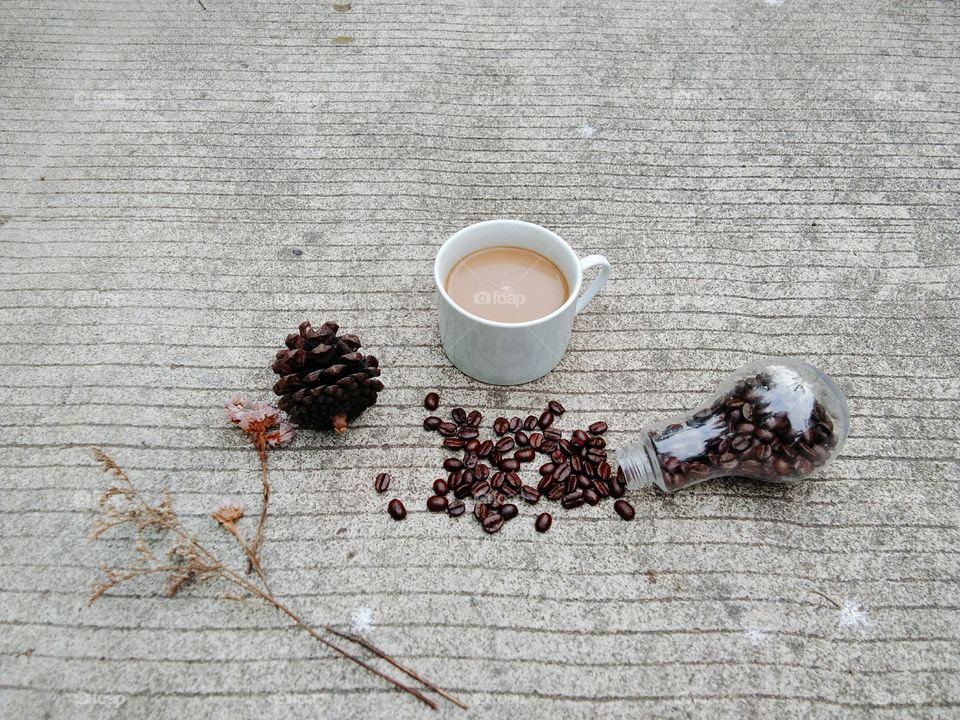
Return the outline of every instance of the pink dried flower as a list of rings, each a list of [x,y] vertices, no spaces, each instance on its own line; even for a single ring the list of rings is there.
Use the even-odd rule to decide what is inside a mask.
[[[272,447],[278,447],[287,444],[293,440],[296,434],[294,425],[286,419],[279,420],[277,429],[266,435],[267,443]]]
[[[227,419],[243,429],[259,452],[265,452],[268,447],[277,447],[289,443],[295,436],[295,426],[286,419],[277,408],[268,402],[256,401],[248,402],[239,393],[233,395],[224,406]]]
[[[241,415],[245,407],[245,401],[240,393],[235,393],[224,406],[227,419],[237,424],[240,422]]]

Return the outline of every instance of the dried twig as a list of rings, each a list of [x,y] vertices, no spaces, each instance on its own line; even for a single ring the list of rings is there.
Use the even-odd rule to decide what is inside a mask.
[[[167,492],[157,505],[150,504],[115,461],[99,448],[94,448],[94,457],[114,478],[115,484],[104,492],[99,501],[100,516],[95,522],[91,537],[93,541],[112,528],[130,525],[134,532],[133,538],[138,561],[135,565],[124,568],[103,567],[104,579],[95,585],[87,603],[91,604],[118,585],[149,575],[165,575],[167,580],[166,594],[171,597],[190,584],[214,578],[227,582],[281,612],[321,644],[434,709],[438,705],[419,690],[391,676],[323,635],[278,599],[271,590],[252,544],[245,541],[235,524],[243,517],[243,502],[238,498],[225,498],[214,506],[211,515],[238,543],[256,571],[262,587],[242,573],[227,566],[180,523]],[[376,646],[362,638],[325,625],[322,630],[365,649],[439,696],[464,709],[466,705],[431,682],[427,681]],[[173,542],[162,560],[151,548],[145,533],[147,529],[157,530],[156,536],[171,535]],[[225,595],[230,600],[241,600],[239,596]]]

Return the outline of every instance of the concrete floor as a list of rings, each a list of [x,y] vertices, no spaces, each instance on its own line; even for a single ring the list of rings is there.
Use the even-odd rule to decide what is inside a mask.
[[[960,10],[949,0],[825,2],[770,0],[635,3],[353,2],[349,9],[329,3],[165,0],[1,0],[0,5],[0,255],[4,430],[0,508],[0,716],[7,718],[367,718],[464,717],[452,710],[435,715],[325,651],[270,610],[220,599],[223,588],[207,584],[168,601],[149,580],[128,586],[86,610],[82,605],[101,564],[122,562],[128,542],[84,543],[104,479],[91,462],[90,445],[104,446],[151,494],[168,484],[179,512],[204,540],[233,553],[206,514],[211,499],[230,492],[257,506],[256,456],[222,417],[221,404],[236,389],[267,399],[273,350],[302,319],[333,319],[360,335],[384,366],[382,400],[342,439],[309,432],[271,459],[275,496],[263,557],[277,593],[312,621],[368,625],[367,635],[468,700],[471,718],[956,717],[960,709],[958,270]],[[484,537],[473,520],[430,516],[421,505],[443,454],[419,427],[425,390],[492,416],[528,412],[556,396],[568,407],[565,428],[605,418],[613,447],[632,442],[644,424],[685,408],[733,368],[764,353],[806,358],[832,374],[849,397],[854,421],[845,454],[814,480],[788,489],[725,479],[671,497],[635,492],[636,522],[621,523],[608,505],[557,513],[553,531],[538,536],[528,508],[498,536]],[[603,253],[614,263],[613,279],[577,322],[570,351],[555,372],[528,386],[493,389],[453,370],[439,348],[430,263],[442,239],[464,224],[505,215],[545,224],[584,254]],[[391,522],[370,483],[387,469],[411,512],[405,523]]]

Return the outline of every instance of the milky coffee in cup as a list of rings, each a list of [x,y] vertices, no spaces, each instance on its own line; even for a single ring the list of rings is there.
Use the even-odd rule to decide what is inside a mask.
[[[547,316],[562,306],[568,298],[570,292],[565,274],[550,260],[541,254],[524,248],[507,246],[493,246],[473,252],[460,259],[450,270],[445,285],[446,292],[459,307],[474,315],[489,320],[507,323],[527,322]]]

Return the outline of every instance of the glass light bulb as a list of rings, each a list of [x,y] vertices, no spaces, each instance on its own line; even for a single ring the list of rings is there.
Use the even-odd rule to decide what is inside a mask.
[[[617,452],[617,460],[630,489],[652,485],[667,493],[713,478],[731,476],[749,477],[770,482],[791,482],[808,476],[831,461],[841,450],[848,435],[849,411],[843,394],[829,377],[810,364],[789,358],[771,357],[745,365],[731,374],[709,398],[690,412],[644,428],[641,441]]]

